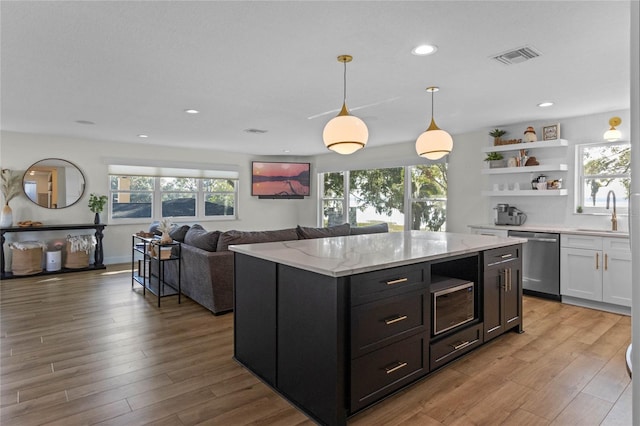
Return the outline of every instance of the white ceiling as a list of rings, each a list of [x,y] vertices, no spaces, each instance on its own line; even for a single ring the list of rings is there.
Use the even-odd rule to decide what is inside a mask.
[[[147,1],[1,1],[0,6],[1,28],[1,130],[37,133],[113,141],[201,148],[266,155],[312,155],[326,152],[321,137],[323,127],[342,105],[343,65],[335,59],[341,53],[355,56],[347,68],[347,106],[369,126],[369,147],[412,141],[427,127],[431,112],[431,99],[425,88],[434,84],[442,89],[435,96],[435,118],[438,126],[455,134],[531,120],[547,120],[629,108],[629,1],[377,1],[369,2],[297,1],[289,2]],[[526,45],[542,53],[541,57],[507,67],[489,57]],[[420,58],[409,54],[413,46],[428,42],[439,46],[437,54]],[[549,100],[556,102],[552,108],[537,108],[536,103]],[[202,111],[197,116],[183,113],[188,107]],[[262,134],[246,133],[245,129],[268,130]],[[95,125],[79,124],[79,120],[92,121]],[[139,139],[137,134],[149,134],[149,139]],[[327,111],[332,113],[308,118]]]

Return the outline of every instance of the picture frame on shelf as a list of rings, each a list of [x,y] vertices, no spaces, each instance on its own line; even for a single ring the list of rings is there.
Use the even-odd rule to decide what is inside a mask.
[[[542,131],[543,141],[547,141],[560,139],[560,125],[559,123],[551,125],[545,126],[544,126]]]

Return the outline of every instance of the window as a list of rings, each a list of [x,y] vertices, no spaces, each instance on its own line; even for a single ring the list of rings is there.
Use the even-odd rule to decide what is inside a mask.
[[[628,203],[630,192],[630,143],[605,143],[578,145],[576,153],[576,180],[577,184],[576,199],[576,208],[581,205],[584,213],[609,213],[606,209],[607,197],[612,198],[609,194],[612,190],[616,200],[616,208],[619,213],[626,213],[628,209]]]
[[[209,217],[233,217],[236,210],[236,181],[231,179],[203,179],[203,191],[202,195],[205,208],[204,216]]]
[[[442,231],[446,229],[446,196],[447,192],[446,163],[392,168],[345,171],[320,174],[318,181],[322,186],[318,192],[320,196],[320,218],[321,226],[331,226],[347,222],[354,226],[363,226],[383,222],[387,222],[391,231],[401,231],[406,229]],[[404,176],[410,176],[408,182]]]
[[[446,231],[446,225],[447,177],[447,163],[438,163],[431,165],[423,165],[411,167],[411,187],[410,191],[411,221],[410,229],[419,230]]]
[[[110,176],[111,219],[138,218],[144,218],[149,219],[153,218],[153,206],[155,182],[155,178],[142,176]]]
[[[237,179],[215,178],[163,177],[110,175],[111,219],[117,220],[124,219],[144,219],[146,221],[168,217],[187,219],[212,219],[221,218],[228,219],[236,217]]]
[[[322,226],[333,226],[345,223],[344,214],[346,210],[346,205],[344,196],[345,192],[344,183],[345,185],[345,172],[334,172],[332,173],[323,173],[318,181],[323,184],[323,190],[318,192],[322,194],[321,204],[322,218]]]

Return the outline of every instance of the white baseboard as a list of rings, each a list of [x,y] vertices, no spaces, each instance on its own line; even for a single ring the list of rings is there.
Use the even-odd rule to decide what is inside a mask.
[[[562,303],[594,309],[599,310],[630,316],[631,316],[631,308],[629,307],[584,299],[567,296],[562,296]]]

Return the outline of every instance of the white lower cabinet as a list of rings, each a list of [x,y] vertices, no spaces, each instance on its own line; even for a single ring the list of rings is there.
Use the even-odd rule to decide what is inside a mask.
[[[602,296],[604,302],[627,306],[631,306],[632,297],[631,256],[630,248],[628,239],[610,238],[603,238],[604,265],[603,274]]]
[[[612,238],[580,235],[562,234],[561,239],[561,295],[594,301],[630,307],[631,303],[631,256],[629,244],[629,240],[625,238]]]

